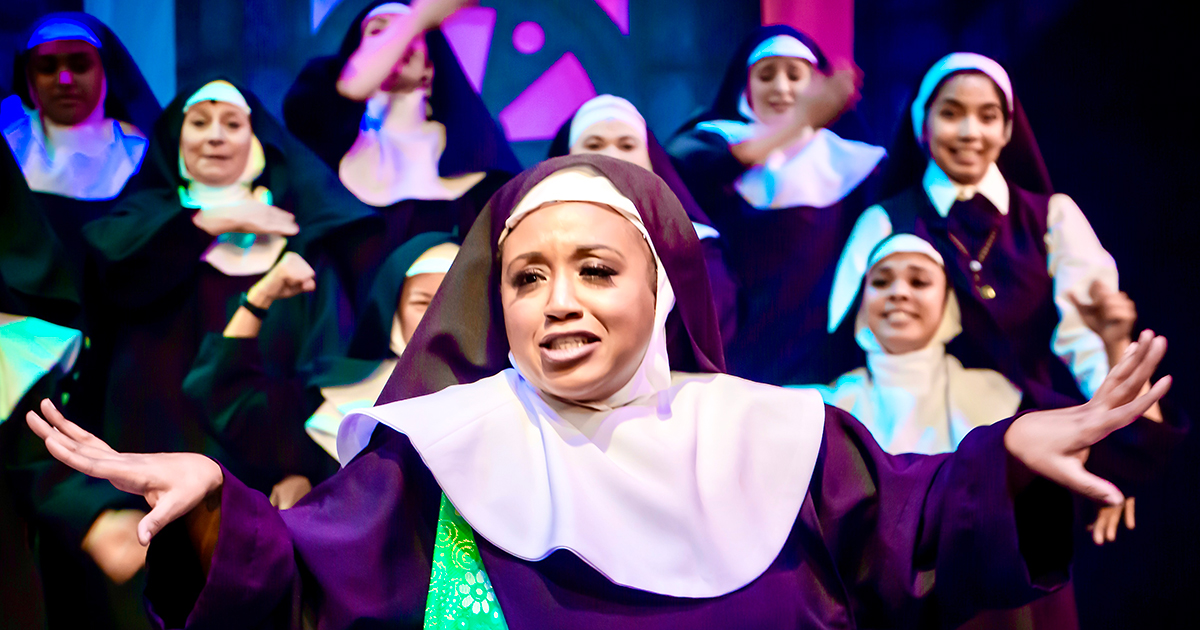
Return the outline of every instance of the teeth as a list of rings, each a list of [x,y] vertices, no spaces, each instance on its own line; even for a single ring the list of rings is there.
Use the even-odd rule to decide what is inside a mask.
[[[563,337],[551,341],[548,347],[553,350],[572,349],[580,347],[588,343],[583,338],[577,337]]]

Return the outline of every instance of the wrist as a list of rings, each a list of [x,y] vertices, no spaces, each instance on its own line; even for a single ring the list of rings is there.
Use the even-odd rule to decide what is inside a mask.
[[[265,319],[268,313],[268,308],[270,305],[270,301],[267,301],[265,306],[258,302],[247,293],[243,293],[239,299],[239,306],[248,311],[253,315],[260,320]]]
[[[274,296],[259,284],[255,284],[245,294],[251,306],[265,311],[271,307],[274,301]]]

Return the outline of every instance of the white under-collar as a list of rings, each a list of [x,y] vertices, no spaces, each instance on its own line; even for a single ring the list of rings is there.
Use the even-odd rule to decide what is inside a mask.
[[[933,160],[929,160],[928,166],[923,178],[923,186],[936,211],[943,218],[947,217],[954,202],[960,200],[970,200],[976,193],[981,194],[993,204],[1001,215],[1007,215],[1009,210],[1010,192],[1006,181],[996,164],[992,163],[979,183],[975,185],[965,185],[953,181]]]
[[[843,139],[830,130],[822,128],[813,131],[789,147],[772,152],[765,163],[751,166],[735,181],[735,188],[748,204],[760,211],[799,207],[828,207],[842,200],[869,176],[887,153],[884,148],[861,142]],[[721,135],[729,144],[737,144],[757,134],[762,123],[717,120],[698,123],[697,129]]]
[[[459,198],[482,180],[486,173],[473,173],[447,178],[440,177],[438,166],[442,154],[446,147],[446,129],[440,122],[426,119],[426,90],[417,89],[407,93],[378,92],[368,100],[358,135],[354,143],[340,161],[338,172],[341,181],[359,200],[376,207],[385,207],[407,199],[430,200],[451,200]]]
[[[478,535],[515,557],[535,562],[557,550],[566,548],[616,584],[675,597],[715,597],[735,591],[762,575],[782,550],[804,500],[822,441],[825,408],[817,392],[777,388],[722,374],[675,374],[671,387],[604,412],[562,403],[551,405],[512,368],[483,380],[349,414],[340,428],[337,451],[344,465],[364,448],[380,422],[406,435],[443,491]]]
[[[102,200],[117,197],[129,178],[140,168],[148,142],[143,133],[134,126],[104,117],[102,102],[85,121],[73,126],[62,126],[43,119],[39,112],[21,107],[22,115],[11,122],[3,131],[6,140],[21,168],[30,190],[85,200]],[[16,95],[8,98],[20,100]]]

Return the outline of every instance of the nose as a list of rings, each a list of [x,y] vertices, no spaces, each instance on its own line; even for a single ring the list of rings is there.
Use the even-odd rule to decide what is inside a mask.
[[[73,83],[73,78],[71,72],[64,68],[58,72],[58,80],[59,84],[64,85],[69,85]]]
[[[911,286],[906,282],[898,281],[894,281],[887,287],[888,299],[895,301],[902,301],[907,300],[912,297]]]
[[[785,72],[778,72],[775,76],[771,83],[773,91],[779,94],[784,94],[790,90],[790,82]]]
[[[571,274],[559,274],[550,284],[550,291],[544,311],[547,322],[568,321],[582,316],[582,308],[577,299],[576,290]]]
[[[965,139],[972,139],[978,137],[980,133],[979,126],[974,116],[967,115],[963,117],[959,125],[959,137]]]
[[[215,121],[209,125],[209,127],[206,132],[206,141],[212,144],[221,144],[226,138],[226,134],[222,125]]]

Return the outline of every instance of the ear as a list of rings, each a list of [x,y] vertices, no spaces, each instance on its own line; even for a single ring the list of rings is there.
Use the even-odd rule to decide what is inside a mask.
[[[1004,147],[1011,141],[1013,130],[1013,122],[1012,115],[1010,115],[1005,125],[1004,136]]]

